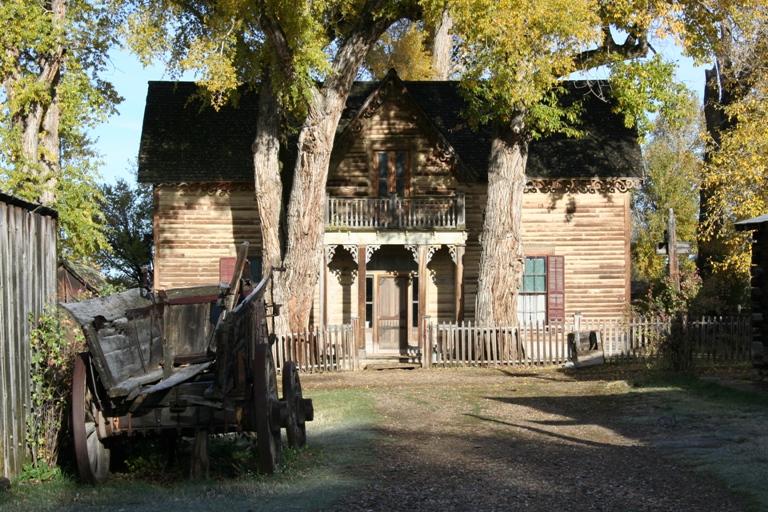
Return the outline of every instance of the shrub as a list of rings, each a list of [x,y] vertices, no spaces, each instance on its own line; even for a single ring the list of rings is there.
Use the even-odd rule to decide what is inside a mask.
[[[51,468],[56,467],[58,457],[63,420],[68,407],[71,394],[74,358],[84,347],[84,339],[81,332],[67,315],[54,304],[47,306],[43,314],[35,320],[33,316],[29,319],[35,326],[30,334],[31,354],[31,388],[32,399],[26,434],[27,449],[32,463],[24,471],[29,474],[49,474]]]

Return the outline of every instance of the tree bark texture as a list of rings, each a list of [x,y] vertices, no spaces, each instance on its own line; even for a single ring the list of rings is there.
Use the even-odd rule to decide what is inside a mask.
[[[281,312],[286,318],[290,332],[302,332],[308,328],[314,293],[318,280],[323,248],[325,192],[329,165],[337,127],[354,79],[365,56],[373,45],[392,23],[402,18],[415,15],[407,9],[417,9],[415,2],[406,2],[399,5],[401,10],[385,17],[379,14],[388,3],[386,0],[368,0],[347,35],[340,41],[331,72],[325,82],[311,91],[307,115],[299,133],[296,165],[294,169],[292,188],[286,212],[285,250],[283,260],[284,272],[273,275],[273,297],[285,307]],[[287,45],[278,20],[263,17],[262,23],[267,38],[274,47],[278,63],[284,76],[289,77],[295,76],[290,58],[291,52]],[[266,204],[266,208],[274,208],[277,202]]]
[[[279,156],[280,145],[281,107],[273,89],[269,75],[263,77],[259,93],[259,106],[256,137],[253,144],[255,194],[260,221],[262,241],[262,268],[264,276],[274,268],[283,266],[285,210],[283,202],[283,185],[281,179]],[[273,332],[287,332],[287,320],[284,314],[273,318]],[[280,290],[273,287],[266,292],[273,304],[282,304],[285,298],[280,294]]]
[[[528,148],[527,139],[522,135],[514,133],[509,126],[497,126],[492,144],[489,160],[487,201],[481,238],[481,246],[476,303],[476,321],[478,325],[493,326],[517,326],[517,301],[524,268],[524,259],[521,232],[522,200],[524,191]]]
[[[453,22],[449,10],[445,9],[440,20],[436,25],[432,44],[433,67],[436,75],[435,80],[448,80],[451,74],[452,65],[451,61],[452,43],[451,31],[453,27]]]

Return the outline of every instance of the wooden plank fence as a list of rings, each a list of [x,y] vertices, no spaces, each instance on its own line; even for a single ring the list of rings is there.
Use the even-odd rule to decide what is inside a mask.
[[[31,401],[30,391],[31,371],[29,334],[32,328],[30,317],[37,318],[43,311],[46,304],[56,302],[57,242],[57,213],[53,210],[0,193],[0,400],[0,453],[2,457],[2,474],[7,477],[16,477],[21,473],[26,457],[25,433]]]
[[[514,365],[561,365],[569,360],[568,343],[569,335],[587,336],[594,331],[601,343],[606,360],[615,362],[624,361],[651,360],[658,357],[660,343],[671,331],[671,322],[665,319],[636,317],[629,319],[589,319],[549,324],[535,323],[514,327],[480,327],[469,322],[458,324],[433,324],[426,317],[423,331],[425,335],[420,346],[423,367]],[[696,359],[707,363],[730,362],[749,362],[751,357],[751,318],[745,317],[703,317],[689,320],[682,335],[688,336]]]
[[[548,324],[539,323],[527,324],[517,327],[480,327],[469,322],[434,324],[425,316],[423,326],[424,335],[419,343],[418,354],[423,368],[467,366],[530,366],[561,365],[569,361],[569,336],[582,336],[595,332],[599,338],[605,358],[608,362],[641,361],[656,359],[659,354],[659,342],[672,331],[669,319],[636,317],[628,319],[584,319]],[[273,354],[279,371],[287,360],[295,361],[300,370],[309,373],[357,370],[359,366],[355,340],[356,324],[344,324],[315,329],[279,338],[273,346]],[[695,357],[704,363],[747,362],[751,360],[751,318],[745,317],[703,317],[689,320],[685,332],[693,345]]]
[[[330,325],[322,329],[318,328],[312,329],[302,333],[295,333],[287,336],[279,337],[273,346],[273,357],[280,373],[285,361],[293,360],[296,364],[300,371],[310,373],[338,371],[350,371],[358,369],[358,357],[355,342],[355,337],[357,321],[352,324]]]

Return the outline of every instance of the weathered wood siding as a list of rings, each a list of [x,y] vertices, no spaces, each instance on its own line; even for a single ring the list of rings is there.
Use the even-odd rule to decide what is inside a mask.
[[[236,249],[244,241],[250,242],[248,258],[261,257],[260,229],[253,184],[214,184],[204,183],[185,185],[160,185],[155,187],[155,289],[164,289],[219,284],[219,258],[236,256]]]
[[[376,195],[376,170],[373,165],[375,151],[388,150],[400,150],[409,152],[410,180],[410,196],[415,197],[434,195],[447,195],[456,192],[466,192],[466,187],[460,186],[446,163],[440,160],[436,150],[414,118],[397,99],[389,99],[371,117],[366,120],[360,133],[349,147],[337,166],[332,164],[329,173],[327,192],[330,196],[345,196],[372,197]]]
[[[565,313],[567,318],[579,311],[585,317],[600,318],[617,317],[627,312],[629,301],[630,270],[629,233],[629,193],[615,193],[607,195],[596,193],[568,194],[560,198],[552,194],[529,193],[524,196],[522,225],[525,255],[559,255],[564,257],[565,267]]]
[[[595,317],[617,317],[626,312],[629,296],[629,193],[560,193],[525,193],[522,222],[524,250],[528,256],[556,255],[565,257],[565,315],[570,316],[576,312]],[[467,185],[457,178],[459,173],[442,160],[423,128],[398,98],[391,97],[363,122],[360,132],[344,151],[335,155],[329,174],[327,192],[330,196],[370,197],[375,195],[376,173],[372,163],[376,150],[406,150],[410,152],[410,193],[412,197],[465,193],[467,239],[464,260],[464,319],[474,319],[478,267],[486,188],[484,184]],[[251,241],[250,256],[260,256],[258,216],[252,189],[246,186],[219,186],[204,184],[197,187],[160,186],[156,188],[156,287],[163,288],[209,284],[218,281],[218,258],[234,255],[237,244],[244,240]],[[337,248],[324,284],[329,296],[323,311],[320,286],[315,291],[311,322],[348,323],[357,313],[356,265],[344,249]],[[427,289],[427,313],[434,319],[455,320],[455,285],[451,283],[455,266],[444,246],[430,265],[432,278]],[[355,244],[355,231],[350,231],[349,244]]]
[[[42,313],[46,304],[56,301],[57,244],[57,215],[55,211],[0,194],[0,401],[0,452],[2,456],[2,471],[4,476],[13,477],[20,475],[26,457],[25,434],[28,415],[31,404],[30,387],[30,332],[33,327],[29,319]]]

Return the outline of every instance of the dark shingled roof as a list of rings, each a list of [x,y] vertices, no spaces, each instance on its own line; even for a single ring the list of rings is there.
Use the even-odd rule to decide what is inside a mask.
[[[198,88],[193,82],[149,82],[139,156],[139,181],[155,183],[210,181],[252,181],[252,143],[254,139],[258,106],[257,94],[243,89],[237,106],[226,105],[217,112],[194,95]],[[611,113],[611,104],[595,96],[585,82],[569,82],[568,86],[574,99],[584,96],[584,111],[581,117],[583,137],[576,139],[556,135],[530,142],[527,172],[528,178],[603,178],[642,177],[642,159],[636,131],[625,127],[621,116]],[[487,174],[487,159],[490,148],[491,138],[489,129],[470,130],[460,115],[465,104],[459,93],[456,82],[427,82],[403,81],[407,91],[461,158],[482,181]],[[337,133],[342,133],[380,82],[356,82],[352,87]]]

